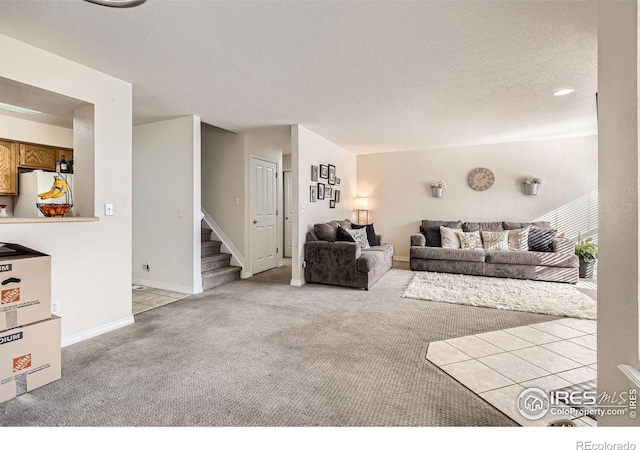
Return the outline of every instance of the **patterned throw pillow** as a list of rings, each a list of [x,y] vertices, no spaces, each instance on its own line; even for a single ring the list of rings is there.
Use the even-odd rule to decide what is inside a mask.
[[[440,229],[442,248],[460,249],[460,240],[457,235],[456,232],[462,233],[462,229],[454,229],[442,226],[440,226]]]
[[[528,226],[524,228],[509,230],[508,233],[508,241],[509,251],[529,251],[529,235],[530,227]]]
[[[369,242],[367,237],[366,228],[362,228],[360,229],[348,229],[346,230],[353,238],[356,243],[360,245],[361,248],[370,248]]]
[[[460,241],[460,249],[471,249],[482,248],[482,242],[479,231],[475,231],[471,232],[457,232],[458,237]]]
[[[482,239],[483,245],[485,250],[504,251],[509,251],[508,236],[508,231],[490,232],[486,231],[482,231]]]

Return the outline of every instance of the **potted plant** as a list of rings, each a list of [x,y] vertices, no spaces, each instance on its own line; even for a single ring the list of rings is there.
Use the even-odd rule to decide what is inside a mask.
[[[448,184],[444,181],[438,181],[431,184],[431,185],[433,196],[438,198],[443,197],[444,188],[446,188]]]
[[[578,243],[575,248],[575,253],[579,258],[579,274],[580,278],[592,278],[593,276],[594,268],[597,257],[597,245],[591,237],[584,240],[579,239]]]
[[[540,178],[534,177],[529,177],[524,180],[523,185],[524,193],[527,195],[536,195],[538,192],[539,185],[542,184],[542,180]]]

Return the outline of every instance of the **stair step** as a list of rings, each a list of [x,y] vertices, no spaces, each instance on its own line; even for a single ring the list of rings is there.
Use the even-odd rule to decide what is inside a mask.
[[[230,264],[231,255],[226,253],[220,253],[213,255],[202,257],[201,264],[201,272],[206,272],[215,269],[223,267],[228,267]]]
[[[202,285],[204,291],[227,283],[239,279],[241,268],[233,266],[221,268],[202,273]]]
[[[210,255],[219,254],[220,252],[221,242],[219,241],[203,241],[205,242],[201,242],[201,257],[210,256]]]

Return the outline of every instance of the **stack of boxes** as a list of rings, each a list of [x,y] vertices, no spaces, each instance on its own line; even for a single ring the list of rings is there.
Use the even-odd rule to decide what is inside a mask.
[[[16,244],[0,243],[0,403],[57,380],[61,378],[61,321],[59,317],[51,315],[51,260],[50,256]]]

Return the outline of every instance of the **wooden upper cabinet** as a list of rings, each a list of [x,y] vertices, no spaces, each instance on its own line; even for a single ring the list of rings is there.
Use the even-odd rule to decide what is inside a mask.
[[[19,153],[19,166],[28,168],[48,170],[55,170],[56,166],[56,148],[30,144],[20,144]]]
[[[17,195],[18,191],[17,166],[18,152],[18,144],[4,141],[0,141],[0,195]]]

